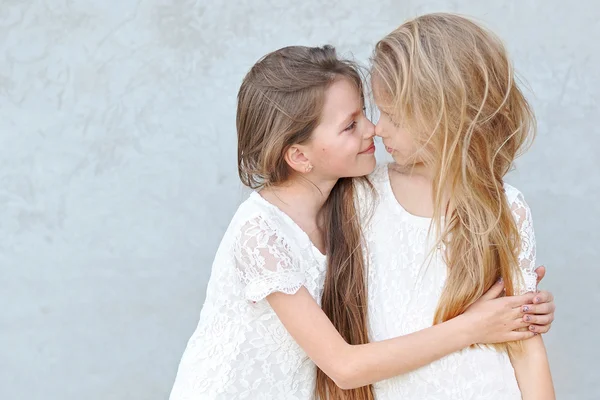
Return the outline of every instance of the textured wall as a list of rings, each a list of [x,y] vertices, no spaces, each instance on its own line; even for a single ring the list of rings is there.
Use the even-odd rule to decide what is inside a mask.
[[[331,43],[365,63],[375,41],[410,16],[429,11],[447,10],[467,13],[483,19],[506,40],[518,69],[533,90],[530,96],[540,121],[539,137],[510,180],[526,194],[535,215],[540,261],[548,264],[549,273],[544,285],[555,293],[559,310],[555,326],[546,339],[560,399],[600,399],[597,337],[600,277],[597,224],[600,216],[599,100],[600,74],[597,40],[600,36],[600,7],[596,2],[534,1],[318,1],[280,2],[272,0],[221,1],[163,0],[0,0],[0,291],[3,304],[0,321],[0,398],[36,400],[165,399],[173,380],[179,358],[197,320],[214,252],[237,204],[244,198],[236,177],[234,120],[236,91],[243,75],[262,54],[285,45]]]

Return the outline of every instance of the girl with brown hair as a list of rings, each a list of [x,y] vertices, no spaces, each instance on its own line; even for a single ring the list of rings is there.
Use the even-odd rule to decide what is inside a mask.
[[[363,177],[375,169],[373,137],[376,129],[364,114],[364,99],[361,78],[353,64],[338,59],[332,47],[313,48],[297,46],[280,49],[265,56],[247,74],[238,93],[237,127],[238,139],[238,165],[241,182],[255,190],[236,212],[217,251],[199,323],[185,350],[170,399],[312,399],[317,395],[322,398],[368,399],[374,395],[370,383],[410,371],[476,343],[495,343],[531,338],[534,332],[515,330],[528,326],[521,306],[531,303],[535,294],[501,298],[502,284],[495,285],[465,312],[447,321],[405,336],[368,344],[366,304],[366,273],[355,191],[370,187]],[[543,293],[544,301],[552,298]]]

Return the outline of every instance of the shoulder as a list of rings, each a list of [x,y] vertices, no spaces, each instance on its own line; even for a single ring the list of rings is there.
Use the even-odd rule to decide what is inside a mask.
[[[525,199],[523,193],[518,189],[510,184],[504,183],[504,189],[507,200],[517,224],[520,225],[526,221],[531,221],[531,211],[529,206]]]
[[[264,199],[256,192],[252,192],[248,199],[241,204],[236,215],[232,233],[236,235],[236,242],[237,246],[272,245],[276,243],[295,253],[309,246],[310,242],[307,235],[298,227],[292,219],[275,206]]]
[[[520,190],[513,186],[507,183],[504,183],[503,188],[504,186],[504,190],[508,203],[512,204],[520,200],[524,201],[524,196]]]
[[[504,183],[504,190],[507,201],[513,211],[520,208],[525,208],[530,209],[525,199],[525,197],[521,191],[515,187],[507,183]]]

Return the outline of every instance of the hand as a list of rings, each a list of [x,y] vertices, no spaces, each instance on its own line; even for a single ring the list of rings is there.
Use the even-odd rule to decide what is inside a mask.
[[[523,320],[529,324],[530,324],[529,328],[532,332],[539,333],[546,333],[550,330],[552,322],[554,321],[555,304],[553,294],[547,291],[540,291],[534,298],[532,305],[526,305],[527,310],[522,310],[527,314],[523,316]],[[537,275],[537,280],[538,284],[544,278],[546,271],[545,266],[540,266],[535,271]]]
[[[541,294],[537,293],[529,293],[519,296],[511,296],[498,298],[504,290],[504,286],[503,282],[499,282],[494,285],[476,302],[467,309],[459,318],[467,319],[470,327],[470,331],[473,335],[473,343],[487,344],[500,343],[512,341],[525,340],[533,337],[536,333],[530,330],[517,331],[520,329],[528,327],[531,323],[524,320],[525,313],[524,306],[533,307],[533,299]]]

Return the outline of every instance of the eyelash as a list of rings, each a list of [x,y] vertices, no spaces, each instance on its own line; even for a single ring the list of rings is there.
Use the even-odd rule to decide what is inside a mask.
[[[392,123],[395,127],[399,128],[400,126],[399,122],[398,124],[394,119],[393,120],[389,114],[385,113],[382,111],[380,111],[380,115],[385,115]]]
[[[357,124],[356,121],[353,121],[348,127],[343,130],[345,131],[349,131],[355,128],[356,124]]]

